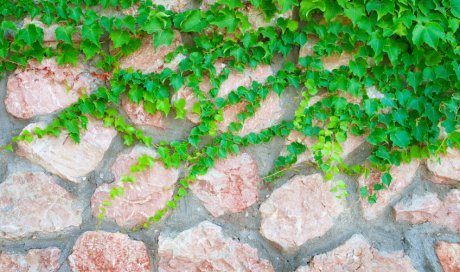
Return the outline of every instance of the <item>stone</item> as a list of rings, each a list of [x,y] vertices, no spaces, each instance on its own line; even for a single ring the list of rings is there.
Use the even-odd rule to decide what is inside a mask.
[[[34,60],[30,61],[25,69],[18,69],[8,77],[5,104],[7,112],[13,116],[22,119],[28,119],[40,115],[49,114],[67,107],[76,102],[81,95],[90,93],[96,89],[97,79],[92,76],[88,68],[79,63],[76,67],[69,64],[59,67],[55,59],[44,59],[41,64]]]
[[[435,159],[427,160],[427,166],[429,170],[433,173],[434,177],[432,181],[436,183],[449,184],[453,185],[460,184],[460,150],[451,148],[448,148],[446,154],[440,156],[440,162]]]
[[[125,227],[133,227],[146,221],[148,217],[153,216],[157,210],[164,208],[168,200],[172,198],[174,190],[174,186],[179,176],[179,170],[172,168],[166,169],[162,162],[156,162],[151,169],[132,174],[136,177],[135,183],[124,183],[120,181],[122,176],[130,174],[130,166],[138,163],[138,158],[144,154],[157,158],[159,157],[156,152],[151,149],[140,146],[136,146],[127,153],[119,155],[112,166],[111,170],[115,177],[116,182],[109,184],[104,184],[98,187],[92,197],[91,204],[93,215],[97,217],[100,211],[100,207],[104,201],[109,199],[109,195],[110,189],[116,186],[123,186],[125,191],[123,196],[118,197],[111,201],[111,206],[107,207],[105,217],[112,219],[119,225]]]
[[[257,165],[254,159],[248,153],[241,153],[237,155],[231,155],[226,159],[218,159],[213,167],[203,176],[198,176],[196,181],[191,185],[191,189],[196,197],[198,197],[209,212],[215,217],[221,216],[226,213],[234,213],[241,212],[253,204],[258,201],[258,185],[261,180],[257,173],[258,173]]]
[[[152,0],[154,1],[150,1],[155,5],[160,5],[165,6],[166,10],[170,10],[174,12],[179,13],[183,12],[188,9],[190,1],[184,0]],[[123,15],[128,15],[137,16],[138,14],[138,10],[139,6],[138,4],[134,4],[129,8],[122,11]]]
[[[54,178],[44,173],[38,172],[26,172],[11,174],[4,182],[0,184],[0,238],[15,240],[20,238],[29,237],[37,233],[42,234],[47,234],[60,231],[73,226],[79,226],[82,222],[81,214],[83,209],[75,203],[75,197],[54,182]]]
[[[116,131],[112,128],[104,127],[102,121],[89,118],[86,130],[81,131],[80,143],[73,142],[69,137],[68,131],[64,130],[58,137],[50,136],[45,136],[42,138],[36,138],[30,143],[23,141],[18,142],[17,154],[28,159],[34,163],[43,167],[48,171],[72,182],[79,183],[86,179],[86,175],[96,168],[116,135]],[[32,130],[38,126],[44,128],[45,123],[33,123],[25,127],[25,130]]]
[[[147,113],[144,108],[144,102],[142,101],[138,104],[130,101],[126,97],[121,100],[121,104],[124,111],[125,111],[129,118],[135,125],[142,126],[161,128],[163,129],[166,128],[165,123],[165,118],[164,114],[158,111],[154,114]]]
[[[416,224],[421,224],[428,222],[446,227],[452,231],[456,232],[460,232],[460,190],[454,189],[449,192],[444,201],[442,201],[433,193],[429,193],[423,196],[414,196],[407,201],[398,203],[394,208],[396,221],[407,221]]]
[[[296,272],[309,272],[332,271],[348,271],[365,272],[369,271],[376,272],[399,271],[406,271],[404,272],[416,271],[412,264],[409,257],[405,255],[403,251],[390,252],[380,251],[370,246],[362,235],[354,235],[344,244],[329,252],[314,256],[307,266],[301,267],[296,270]]]
[[[321,57],[324,69],[330,71],[340,68],[342,66],[348,66],[349,62],[352,58],[352,54],[349,52],[344,52],[340,54],[334,53],[329,56],[325,56]],[[314,56],[314,46],[318,43],[319,39],[316,36],[310,35],[307,42],[299,51],[299,58],[303,58],[307,56]]]
[[[130,239],[127,234],[117,233],[113,233],[102,231],[87,231],[80,236],[73,247],[72,254],[67,258],[72,272],[93,271],[128,272],[146,272],[151,271],[152,267],[147,248],[143,242]]]
[[[392,181],[389,188],[374,192],[372,186],[377,183],[381,183],[381,172],[371,171],[370,177],[366,180],[363,175],[359,179],[359,187],[364,186],[368,186],[370,195],[376,193],[377,201],[375,204],[369,204],[367,198],[360,198],[364,218],[367,220],[372,220],[378,218],[395,198],[399,196],[412,182],[414,179],[415,175],[420,163],[418,160],[414,160],[408,164],[401,163],[401,166],[393,166],[390,170],[390,174],[392,177]]]
[[[260,207],[260,211],[262,219],[260,231],[263,236],[274,243],[286,252],[290,252],[294,251],[308,240],[324,235],[328,230],[332,228],[336,218],[341,214],[344,209],[343,204],[330,191],[333,185],[329,182],[325,182],[320,174],[312,174],[314,175],[304,176],[299,175],[294,177],[285,184],[274,191],[271,195]]]
[[[436,253],[438,257],[444,272],[456,272],[460,271],[460,243],[450,243],[443,241],[438,241],[436,244]]]
[[[58,248],[50,247],[51,248],[39,249],[32,249],[27,251],[26,254],[21,254],[5,253],[7,252],[0,253],[0,271],[25,272],[53,272],[58,271],[59,267],[59,259],[61,252]]]
[[[268,261],[259,258],[257,250],[249,245],[224,236],[220,227],[208,221],[204,221],[195,227],[179,233],[175,238],[171,238],[167,237],[162,233],[159,238],[159,248],[158,252],[159,260],[159,272],[205,271],[225,271],[264,272],[275,271]]]

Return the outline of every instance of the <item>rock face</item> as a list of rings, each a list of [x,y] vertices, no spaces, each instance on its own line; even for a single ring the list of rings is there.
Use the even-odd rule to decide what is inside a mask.
[[[84,180],[86,175],[95,169],[103,157],[105,152],[109,147],[113,138],[115,137],[116,131],[112,128],[103,127],[102,122],[94,119],[89,119],[86,131],[82,131],[80,136],[81,140],[78,144],[73,142],[68,136],[67,130],[62,132],[59,137],[45,136],[41,139],[35,138],[30,144],[23,141],[18,143],[17,154],[24,157],[37,164],[42,166],[47,170],[63,178],[79,184]],[[33,130],[36,126],[45,127],[44,123],[34,123],[25,127],[25,130]]]
[[[255,161],[248,153],[241,153],[236,156],[230,156],[226,159],[221,159],[217,160],[214,167],[208,171],[206,175],[198,177],[196,181],[191,185],[191,189],[196,196],[201,200],[206,208],[213,216],[217,217],[226,213],[234,213],[243,211],[258,200],[258,184],[260,179],[257,173],[257,166]]]
[[[363,236],[359,235],[355,235],[344,244],[329,252],[315,256],[308,266],[301,267],[295,271],[298,272],[309,272],[332,271],[351,271],[364,272],[371,271],[376,272],[399,271],[416,271],[412,265],[410,259],[401,251],[389,253],[379,251],[369,245]]]
[[[436,245],[436,253],[438,257],[444,272],[456,272],[460,271],[460,244],[448,243],[449,242],[439,241]]]
[[[257,250],[248,245],[223,236],[221,227],[205,221],[193,228],[185,231],[179,234],[174,238],[170,238],[160,235],[159,240],[159,272],[165,272],[198,271],[233,271],[256,272],[265,272],[274,271],[270,263],[264,260],[259,259]]]
[[[77,207],[74,202],[75,198],[65,190],[54,182],[52,177],[44,173],[37,172],[37,173],[26,172],[24,173],[17,173],[10,176],[0,185],[0,238],[13,239],[28,237],[36,233],[45,234],[52,232],[60,231],[72,226],[79,226],[82,221],[81,217],[82,207]]]
[[[131,272],[146,272],[151,271],[151,264],[147,249],[144,243],[132,240],[125,234],[100,231],[88,231],[78,238],[73,248],[73,252],[68,258],[69,264],[73,272],[90,271]]]
[[[416,196],[406,202],[400,202],[394,207],[396,220],[408,221],[414,224],[421,224],[427,222],[432,222],[432,223],[444,226],[455,232],[460,232],[460,190],[455,189],[450,191],[444,201],[442,201],[433,193],[429,193],[424,196]]]
[[[145,154],[149,155],[153,157],[158,157],[156,153],[150,149],[139,146],[137,146],[128,153],[119,155],[116,160],[111,169],[116,179],[115,183],[102,185],[97,188],[92,198],[91,204],[94,217],[98,215],[100,211],[100,205],[109,198],[110,189],[116,186],[123,186],[125,191],[123,196],[119,197],[112,201],[112,205],[106,208],[106,217],[113,219],[121,226],[126,227],[133,227],[138,224],[145,222],[148,217],[154,215],[156,211],[165,207],[167,202],[173,196],[174,185],[178,178],[179,174],[178,170],[174,169],[166,169],[161,162],[156,162],[152,168],[133,174],[136,178],[136,182],[132,183],[124,183],[120,182],[121,176],[129,174],[131,165],[136,164],[139,157]]]
[[[376,192],[377,198],[377,203],[373,204],[369,204],[366,198],[360,198],[362,206],[364,218],[367,220],[375,219],[382,214],[382,213],[394,198],[400,195],[406,187],[407,188],[412,182],[419,165],[419,161],[413,161],[409,164],[402,164],[399,166],[393,166],[390,170],[390,174],[392,177],[392,181],[388,189],[381,190]],[[366,181],[362,175],[359,179],[359,187],[366,185],[371,186],[376,183],[381,183],[381,173],[374,173],[374,171]],[[370,194],[375,193],[371,189]]]
[[[260,210],[262,219],[261,226],[261,234],[266,238],[281,247],[283,251],[292,251],[303,244],[310,239],[324,235],[333,225],[335,219],[344,209],[342,205],[330,191],[331,187],[331,183],[324,182],[322,176],[318,174],[307,176],[296,176],[287,183],[275,190],[267,200],[261,205]]]
[[[143,101],[139,103],[139,106],[135,103],[130,101],[126,98],[123,98],[121,104],[124,110],[130,119],[135,125],[144,126],[148,126],[160,128],[166,128],[164,121],[165,121],[165,117],[162,113],[158,111],[154,114],[147,113],[144,109]]]
[[[433,173],[435,177],[433,181],[437,183],[450,184],[460,184],[460,151],[457,149],[448,148],[447,153],[440,158],[440,162],[433,160],[428,160],[427,165],[428,169]]]
[[[91,74],[81,63],[74,67],[68,63],[60,68],[54,59],[44,59],[41,64],[34,60],[29,62],[25,69],[17,69],[13,74],[9,76],[7,83],[7,93],[5,101],[6,110],[15,117],[23,119],[28,119],[38,115],[50,114],[56,111],[67,107],[78,100],[81,94],[89,93],[96,89],[97,80]]]
[[[0,253],[0,271],[25,272],[51,272],[58,271],[59,267],[59,263],[60,251],[58,248],[48,248],[44,249],[34,249],[30,250],[25,254],[18,254]]]

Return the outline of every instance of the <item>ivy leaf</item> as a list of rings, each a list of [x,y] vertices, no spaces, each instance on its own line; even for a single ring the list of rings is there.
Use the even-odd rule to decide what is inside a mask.
[[[238,22],[232,13],[229,12],[224,10],[220,10],[217,15],[215,19],[210,22],[210,24],[216,25],[218,27],[223,29],[224,28],[228,28],[226,29],[230,32],[234,32],[235,31],[238,24]]]
[[[110,34],[110,38],[113,42],[114,46],[114,48],[118,48],[124,45],[124,44],[128,44],[130,40],[130,36],[129,32],[120,30],[113,30]]]
[[[241,0],[217,0],[217,3],[220,4],[227,6],[231,9],[239,8],[243,7]]]
[[[382,0],[371,0],[366,4],[366,8],[369,13],[373,11],[376,11],[378,16],[378,20],[382,19],[380,18],[388,14],[393,14],[394,12],[394,1]]]
[[[458,0],[450,0],[451,8],[451,12],[455,17],[460,18],[460,1]]]
[[[162,45],[166,45],[167,46],[171,45],[172,42],[174,38],[174,33],[172,29],[165,29],[167,30],[162,30],[158,32],[154,33],[153,38],[154,43],[154,47],[157,48]]]
[[[42,29],[38,27],[34,24],[28,24],[26,28],[20,29],[16,37],[17,40],[24,41],[27,45],[31,46],[38,41],[42,45],[44,33]]]
[[[64,44],[63,46],[58,49],[60,49],[56,56],[56,60],[59,65],[63,65],[67,63],[69,63],[75,66],[77,65],[78,61],[78,59],[79,51],[72,46],[67,44]]]
[[[199,32],[204,29],[207,25],[207,20],[204,20],[202,11],[198,10],[190,10],[192,11],[187,11],[184,13],[185,15],[184,19],[180,22],[180,27],[183,32]]]
[[[186,112],[185,107],[186,103],[185,99],[181,98],[181,99],[174,101],[174,106],[176,113],[176,115],[175,119],[183,119],[185,118]]]
[[[75,31],[75,27],[73,26],[68,26],[64,27],[60,26],[56,28],[55,32],[57,41],[61,40],[68,44],[72,44],[72,35]]]
[[[437,47],[440,39],[443,40],[445,39],[445,34],[443,29],[441,25],[435,22],[429,22],[424,25],[422,23],[418,23],[415,27],[412,33],[412,40],[415,45],[419,46],[423,43],[425,43],[434,49]]]
[[[388,173],[384,173],[381,178],[383,184],[385,184],[388,188],[390,185],[392,180],[392,176]]]
[[[392,132],[390,132],[390,138],[394,145],[399,146],[397,147],[405,148],[409,146],[410,142],[410,134],[406,131],[402,129],[397,129],[396,131]]]
[[[87,60],[95,56],[101,49],[98,45],[93,44],[93,43],[86,39],[84,39],[80,44],[80,50],[82,50],[86,57],[86,61]]]
[[[312,10],[318,9],[324,12],[326,8],[326,4],[325,1],[321,0],[302,0],[302,2],[300,4],[300,14],[301,18],[303,18],[307,19],[309,14]]]
[[[165,99],[158,99],[157,101],[156,108],[160,111],[161,111],[167,116],[169,114],[171,107],[170,103],[168,98],[163,98]]]
[[[277,0],[278,3],[281,8],[281,13],[284,13],[292,9],[293,6],[297,6],[298,5],[298,1],[296,0]]]
[[[85,38],[89,40],[93,43],[97,45],[101,45],[100,44],[99,40],[103,32],[103,31],[100,25],[98,24],[94,24],[88,25],[84,24],[82,28],[82,32],[81,33],[83,38]]]

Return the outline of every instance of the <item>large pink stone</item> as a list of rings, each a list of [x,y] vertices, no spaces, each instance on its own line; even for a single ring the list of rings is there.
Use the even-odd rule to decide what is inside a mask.
[[[260,210],[262,219],[260,232],[264,237],[278,245],[284,251],[293,251],[310,239],[324,235],[333,225],[335,220],[344,209],[343,205],[330,191],[332,184],[325,182],[320,174],[305,176],[296,176],[279,188],[275,190],[267,200],[261,205]]]
[[[165,118],[164,114],[158,111],[154,114],[147,113],[144,109],[144,102],[142,101],[138,104],[132,102],[127,98],[123,98],[121,104],[124,110],[132,122],[136,125],[143,126],[147,126],[161,128],[166,128],[165,123]]]
[[[438,241],[436,245],[436,253],[438,257],[444,272],[456,272],[460,271],[460,244],[458,243],[450,243],[442,241]]]
[[[63,131],[58,137],[48,136],[41,138],[36,138],[30,143],[23,141],[18,143],[17,154],[24,157],[37,164],[42,166],[47,170],[63,178],[76,183],[79,183],[86,179],[86,175],[95,169],[99,163],[103,158],[105,152],[109,147],[117,132],[112,128],[103,127],[103,122],[96,120],[90,118],[86,130],[81,131],[81,140],[79,144],[75,143],[70,139],[67,131]],[[44,123],[36,123],[27,125],[25,130],[33,130],[36,126],[45,127]]]
[[[91,271],[130,272],[143,272],[151,271],[151,262],[149,257],[147,248],[143,242],[132,240],[125,234],[100,231],[88,231],[79,237],[74,246],[72,254],[67,258],[72,271],[76,272]]]
[[[261,180],[257,173],[257,166],[255,161],[248,153],[241,153],[235,156],[231,155],[226,159],[221,159],[217,160],[214,167],[209,170],[207,174],[203,176],[199,176],[191,187],[193,192],[203,203],[206,208],[213,216],[217,217],[226,213],[232,213],[241,212],[258,200],[258,184]]]
[[[52,247],[54,248],[38,249],[31,249],[25,254],[0,253],[0,271],[9,272],[51,272],[58,271],[59,267],[59,258],[61,253],[59,249]]]
[[[362,198],[360,199],[363,211],[363,215],[366,220],[371,220],[380,216],[394,198],[401,194],[403,190],[409,186],[414,179],[415,174],[419,166],[420,162],[415,160],[408,164],[402,164],[399,166],[393,166],[390,170],[390,174],[392,177],[392,181],[389,188],[375,192],[377,196],[377,203],[373,204],[369,204],[367,198]],[[359,187],[366,185],[370,188],[370,194],[375,193],[372,189],[373,184],[381,183],[381,172],[372,172],[370,177],[366,180],[363,175],[359,179]]]
[[[120,182],[121,176],[129,174],[131,165],[137,164],[138,158],[144,154],[157,158],[158,156],[152,149],[136,146],[128,153],[119,155],[112,167],[111,170],[115,177],[116,182],[111,184],[103,184],[97,188],[92,198],[91,205],[94,217],[99,214],[101,204],[109,198],[110,189],[116,186],[123,186],[125,191],[123,196],[118,197],[111,201],[112,205],[106,208],[106,217],[113,219],[121,226],[126,227],[133,227],[146,221],[148,217],[154,215],[156,211],[165,207],[167,202],[173,196],[174,185],[178,178],[179,174],[178,169],[166,169],[161,162],[156,162],[152,168],[133,174],[136,178],[136,182],[132,183],[124,183]]]
[[[396,220],[408,221],[415,224],[421,224],[426,222],[430,222],[444,226],[455,232],[460,232],[460,190],[455,189],[450,191],[444,201],[442,201],[433,193],[429,193],[424,196],[416,196],[408,201],[399,203],[394,207]]]
[[[71,194],[55,183],[53,177],[41,172],[27,172],[23,173],[17,173],[10,176],[0,185],[0,238],[15,239],[32,236],[34,233],[47,234],[53,232],[61,231],[69,227],[80,225],[82,221],[81,217],[82,207],[77,206],[75,199]]]
[[[460,184],[460,150],[456,149],[448,148],[447,153],[441,156],[439,162],[435,159],[427,160],[427,166],[430,171],[434,174],[433,182],[447,184]]]
[[[241,243],[229,238],[223,237],[222,228],[207,221],[204,221],[195,227],[178,234],[175,238],[170,238],[160,234],[159,241],[159,272],[205,271],[241,271],[264,272],[275,271],[268,261],[259,259],[258,254],[256,249],[247,244]]]
[[[54,58],[52,59],[44,59],[41,64],[34,60],[30,61],[25,69],[18,69],[8,77],[7,86],[7,92],[5,100],[6,111],[17,118],[26,119],[39,115],[49,114],[61,109],[65,108],[77,101],[81,94],[90,93],[96,88],[97,79],[93,77],[88,69],[81,64],[74,67],[69,64],[59,67]]]
[[[416,272],[408,256],[403,253],[403,251],[389,252],[380,251],[370,246],[363,236],[359,235],[355,235],[344,244],[327,253],[314,256],[308,266],[301,267],[296,270],[296,272],[309,272],[332,271],[349,271],[366,272],[370,271],[375,272],[402,271],[407,272],[411,271]]]

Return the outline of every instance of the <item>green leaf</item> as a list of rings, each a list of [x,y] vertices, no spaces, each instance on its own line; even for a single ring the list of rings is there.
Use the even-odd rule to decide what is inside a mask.
[[[130,39],[130,35],[129,32],[120,30],[113,30],[110,34],[110,38],[113,42],[114,46],[114,48],[118,48],[124,45],[129,43]]]
[[[277,0],[278,3],[281,8],[280,12],[283,13],[284,13],[292,9],[292,7],[299,5],[297,0]]]
[[[180,27],[183,32],[199,32],[205,28],[208,24],[207,20],[204,20],[204,15],[202,11],[200,10],[190,10],[192,11],[188,11],[184,12],[185,16],[181,23],[180,22]]]
[[[369,194],[368,187],[366,186],[362,186],[360,189],[360,193],[361,197],[367,197]]]
[[[73,26],[68,26],[64,27],[60,26],[56,28],[55,32],[57,41],[61,40],[68,44],[72,44],[72,35],[75,31],[75,27]]]
[[[165,29],[167,30],[162,30],[154,33],[153,38],[154,43],[154,47],[157,48],[162,45],[166,45],[167,46],[171,45],[172,42],[174,38],[174,33],[172,29]]]
[[[156,108],[160,111],[161,111],[167,116],[169,114],[171,107],[169,100],[169,98],[164,98],[162,99],[158,99],[157,101]]]
[[[241,0],[217,0],[216,3],[221,4],[227,6],[231,9],[239,8],[243,7]]]
[[[35,42],[39,42],[42,45],[44,33],[42,29],[38,27],[34,24],[28,24],[26,28],[20,29],[16,37],[16,39],[20,41],[24,41],[27,45],[32,46]]]
[[[75,66],[77,65],[78,61],[78,59],[79,51],[72,46],[68,44],[66,44],[59,48],[60,49],[56,56],[56,60],[59,65],[63,65],[67,63],[69,63]]]
[[[376,11],[378,16],[378,20],[382,19],[380,18],[388,14],[393,14],[394,12],[394,1],[382,0],[371,0],[366,4],[366,8],[369,13],[373,11]]]
[[[399,147],[404,148],[406,148],[410,143],[410,135],[407,131],[400,129],[390,133],[390,138],[393,143],[394,144]]]
[[[385,184],[388,188],[390,185],[392,180],[392,176],[388,173],[384,173],[381,178],[383,184]]]
[[[184,119],[186,114],[185,106],[186,104],[186,100],[182,98],[181,99],[174,101],[174,107],[176,112],[176,116],[175,119]]]
[[[100,25],[98,24],[94,24],[88,25],[84,24],[81,31],[82,37],[87,39],[91,41],[93,43],[97,45],[100,45],[99,39],[103,33],[103,31]]]
[[[419,46],[423,43],[425,43],[434,49],[436,49],[438,45],[440,39],[443,40],[445,39],[445,34],[443,29],[441,25],[435,22],[429,22],[424,25],[422,23],[418,23],[415,27],[412,33],[412,40],[415,45]]]
[[[451,10],[451,12],[455,17],[460,18],[460,1],[458,0],[450,0]]]
[[[303,18],[308,19],[308,17],[309,13],[313,10],[318,9],[324,12],[326,8],[326,2],[322,0],[302,0],[302,1],[300,4],[300,17]]]

